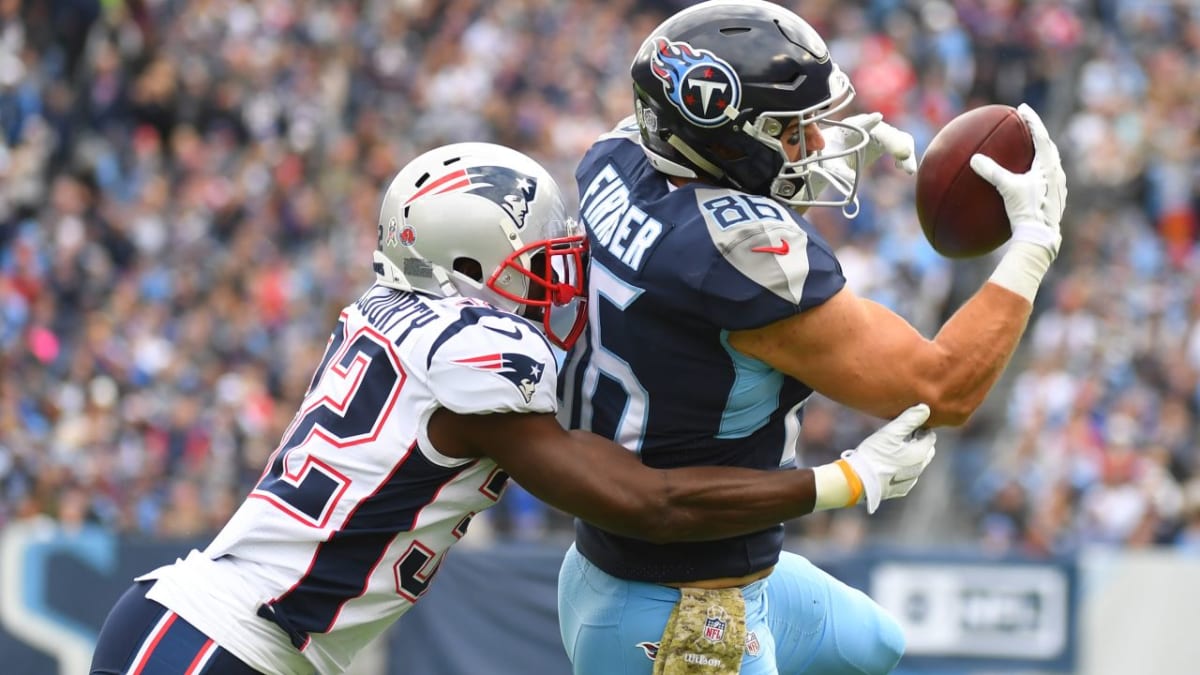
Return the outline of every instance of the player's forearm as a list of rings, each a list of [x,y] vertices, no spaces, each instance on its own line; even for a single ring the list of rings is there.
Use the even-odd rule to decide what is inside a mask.
[[[720,539],[765,529],[812,511],[816,494],[811,470],[764,471],[737,467],[702,466],[661,469],[648,467],[634,454],[597,435],[578,430],[563,432],[551,416],[522,416],[543,418],[515,421],[512,436],[521,442],[493,443],[491,456],[522,486],[544,502],[615,534],[657,543]]]
[[[645,466],[638,459],[604,439],[582,431],[570,431],[565,436],[576,452],[565,455],[577,459],[563,464],[563,453],[548,453],[530,460],[528,452],[519,453],[523,459],[510,463],[514,477],[537,496],[601,528],[617,534],[658,543],[721,539],[762,530],[817,510],[847,508],[865,500],[872,514],[882,500],[906,496],[935,454],[936,435],[931,432],[914,433],[927,421],[930,409],[922,403],[905,410],[835,462],[810,469],[764,471],[737,467],[699,466],[656,469]]]
[[[955,313],[933,340],[940,352],[940,367],[927,374],[936,390],[929,426],[961,425],[982,403],[1010,360],[1026,327],[1031,311],[1031,304],[1023,297],[994,283],[988,283]]]
[[[812,469],[783,470],[767,472],[727,467],[689,467],[661,471],[661,484],[656,503],[649,506],[660,531],[655,538],[664,541],[697,541],[729,537],[772,527],[784,521],[811,513],[817,500],[817,490]]]

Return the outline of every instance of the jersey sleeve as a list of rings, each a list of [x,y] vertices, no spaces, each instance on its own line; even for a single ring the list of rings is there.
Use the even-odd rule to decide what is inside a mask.
[[[497,313],[473,323],[451,327],[431,352],[428,371],[430,389],[439,403],[446,408],[461,414],[506,413],[557,413],[556,381],[557,377],[557,363],[548,343],[529,323]]]
[[[741,195],[727,207],[721,207],[729,193],[713,191],[717,196],[698,194],[701,210],[714,250],[711,264],[700,283],[706,314],[724,329],[737,330],[757,328],[820,305],[843,288],[845,281],[840,264],[830,246],[815,232],[810,232],[800,220],[776,202],[760,197]]]

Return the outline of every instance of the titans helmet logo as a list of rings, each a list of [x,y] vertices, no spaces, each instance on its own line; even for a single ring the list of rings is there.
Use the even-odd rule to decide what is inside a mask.
[[[537,195],[537,179],[510,168],[499,166],[477,166],[454,171],[424,185],[404,202],[406,206],[426,195],[444,194],[454,192],[468,192],[488,199],[502,208],[519,230],[524,227],[530,204]]]
[[[545,370],[545,364],[521,353],[495,353],[470,358],[455,360],[454,363],[493,373],[504,378],[519,390],[526,403],[530,402]]]
[[[637,643],[636,646],[642,649],[645,656],[650,660],[655,660],[660,649],[661,642],[652,642],[644,641]]]
[[[717,127],[729,121],[724,111],[730,107],[737,108],[740,103],[741,85],[736,73],[730,65],[707,50],[695,49],[685,42],[675,42],[659,37],[653,40],[654,53],[650,61],[651,72],[663,82],[664,92],[675,107],[679,109],[685,119],[698,126],[708,128]]]

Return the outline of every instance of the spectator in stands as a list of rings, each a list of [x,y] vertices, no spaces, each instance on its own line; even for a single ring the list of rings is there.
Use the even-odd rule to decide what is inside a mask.
[[[257,475],[310,376],[290,366],[311,361],[330,317],[364,281],[355,262],[375,245],[358,225],[373,222],[378,190],[403,162],[439,143],[468,138],[508,143],[536,157],[569,186],[581,145],[625,114],[628,58],[649,28],[687,2],[495,0],[321,2],[317,0],[0,1],[0,521],[56,510],[51,496],[77,482],[91,501],[85,516],[124,531],[156,532],[177,496],[151,489],[163,471],[196,484],[205,509],[242,497]],[[873,70],[902,73],[889,95],[904,100],[896,126],[913,132],[920,147],[957,112],[981,103],[1044,99],[1045,118],[1062,142],[1072,183],[1059,276],[1062,292],[1046,289],[1025,355],[1011,366],[1017,382],[1056,370],[1056,392],[1074,391],[1069,415],[1047,417],[1033,438],[1006,432],[1002,411],[1028,408],[1022,385],[1007,399],[999,390],[973,423],[972,445],[985,451],[954,472],[976,509],[929,509],[945,519],[971,514],[973,526],[992,521],[993,492],[1013,475],[1040,476],[1025,486],[1027,504],[1064,503],[1073,517],[1076,497],[1101,481],[1103,421],[1122,392],[1139,387],[1149,393],[1141,424],[1171,451],[1170,478],[1183,485],[1200,473],[1200,265],[1196,253],[1197,189],[1189,174],[1200,158],[1196,34],[1200,12],[1186,3],[872,0],[860,3],[807,2],[803,9],[856,82],[879,80]],[[853,226],[817,223],[826,233],[849,232],[834,242],[856,288],[923,326],[934,325],[980,273],[973,263],[944,261],[923,244],[913,218],[911,185],[876,171]],[[1080,520],[1057,513],[1020,519],[1016,541],[1081,542]],[[203,437],[193,438],[182,462],[166,462],[175,407],[190,405]],[[878,421],[838,416],[836,436],[861,439]],[[1057,335],[1072,343],[1061,360],[1040,358]],[[1160,517],[1160,532],[1188,531],[1182,514]],[[522,509],[533,535],[547,522]],[[890,532],[890,515],[872,521]]]

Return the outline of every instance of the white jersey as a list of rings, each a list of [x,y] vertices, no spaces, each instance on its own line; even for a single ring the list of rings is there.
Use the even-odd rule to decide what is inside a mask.
[[[409,609],[426,590],[448,549],[465,534],[471,516],[498,501],[508,477],[489,459],[454,459],[440,454],[428,436],[428,421],[440,406],[464,414],[503,412],[555,413],[557,365],[549,343],[531,323],[468,298],[437,299],[375,285],[342,313],[304,401],[252,493],[208,547],[144,577],[158,580],[147,597],[165,605],[248,664],[268,674],[343,673],[357,651]]]

